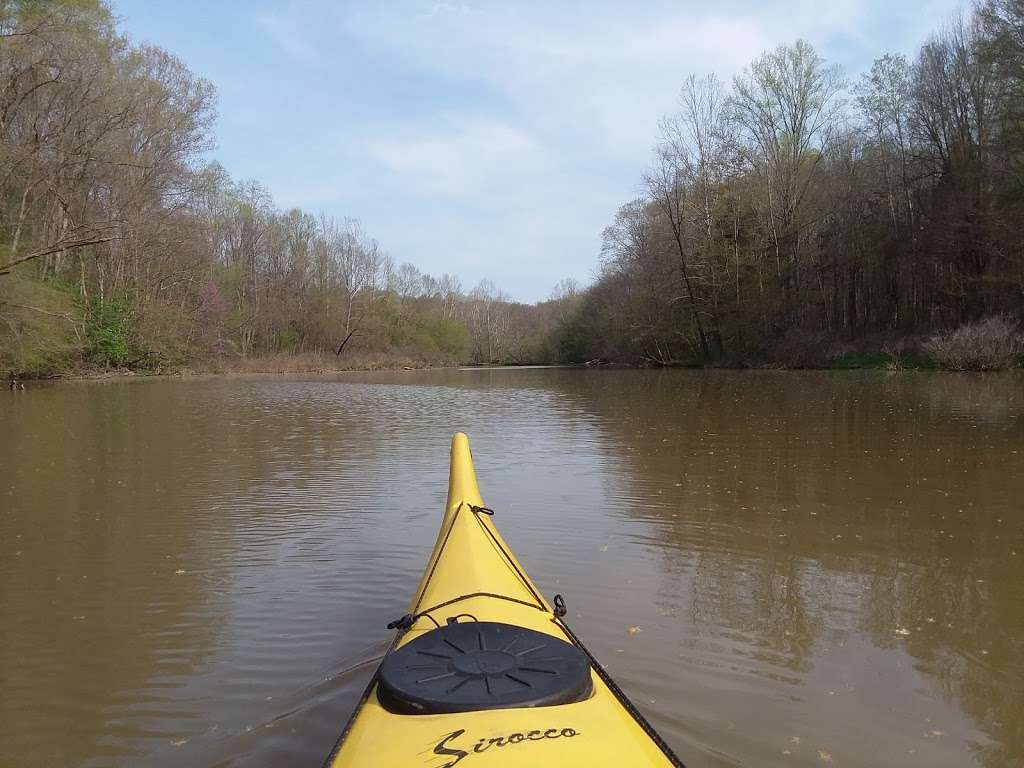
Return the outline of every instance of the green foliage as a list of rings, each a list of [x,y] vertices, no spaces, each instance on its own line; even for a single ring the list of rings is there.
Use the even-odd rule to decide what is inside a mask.
[[[94,297],[88,302],[86,314],[86,333],[88,341],[87,355],[90,360],[98,365],[117,368],[128,367],[141,356],[134,328],[135,312],[131,301],[125,294],[104,298]]]
[[[876,354],[848,354],[835,357],[828,362],[828,368],[836,370],[875,369],[884,369],[890,367],[894,362],[894,358],[886,354],[880,353]]]
[[[296,350],[300,341],[300,336],[298,331],[293,329],[280,330],[274,331],[271,338],[271,346],[274,351],[279,352],[292,352]]]
[[[242,294],[242,287],[246,279],[246,274],[242,264],[231,264],[229,265],[216,265],[214,272],[214,282],[218,288],[221,295],[227,299],[229,305],[233,305],[232,299]],[[237,308],[232,306],[233,310]]]
[[[472,342],[471,335],[465,326],[458,321],[437,316],[426,308],[422,308],[410,317],[394,313],[387,318],[387,338],[392,347],[429,359],[439,359],[449,362],[463,362],[468,358]]]
[[[455,360],[462,360],[468,355],[471,345],[471,337],[469,332],[463,324],[453,320],[439,318],[427,324],[426,331],[432,343],[444,354]]]

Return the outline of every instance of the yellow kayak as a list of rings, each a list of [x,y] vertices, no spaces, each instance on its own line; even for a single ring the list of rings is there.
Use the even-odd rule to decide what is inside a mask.
[[[556,595],[553,606],[544,599],[498,533],[479,493],[467,437],[460,433],[453,437],[448,497],[443,522],[431,556],[407,615],[388,626],[399,631],[325,765],[334,768],[364,767],[489,768],[533,766],[585,767],[606,766],[683,766],[677,758],[565,624],[564,602]]]

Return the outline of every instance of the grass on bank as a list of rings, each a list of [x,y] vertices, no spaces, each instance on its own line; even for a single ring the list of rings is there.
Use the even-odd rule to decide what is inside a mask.
[[[926,356],[918,354],[898,355],[883,353],[867,353],[865,354],[845,354],[832,359],[828,362],[827,369],[834,370],[881,369],[888,370],[936,370],[940,367],[932,360]]]
[[[390,353],[361,351],[357,350],[339,357],[330,352],[326,354],[285,352],[246,358],[231,358],[225,357],[196,362],[183,367],[175,372],[185,374],[242,374],[257,373],[278,374],[301,373],[323,373],[335,371],[366,371],[408,369],[427,369],[441,365],[405,355]]]
[[[71,360],[78,359],[85,347],[85,325],[83,313],[74,300],[74,294],[65,288],[36,280],[21,278],[16,273],[0,278],[0,373],[26,378],[47,378],[67,373]]]

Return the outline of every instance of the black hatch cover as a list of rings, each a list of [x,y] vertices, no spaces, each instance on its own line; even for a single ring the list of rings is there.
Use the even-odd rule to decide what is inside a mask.
[[[583,700],[590,695],[592,687],[588,658],[580,649],[556,637],[525,628],[501,623],[472,621],[451,624],[428,632],[387,655],[379,669],[378,698],[385,708],[395,713],[418,714],[448,713],[520,707],[550,706]]]

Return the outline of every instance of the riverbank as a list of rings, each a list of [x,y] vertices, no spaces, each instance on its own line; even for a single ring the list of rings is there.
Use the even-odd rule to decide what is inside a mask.
[[[899,355],[880,353],[849,353],[813,364],[788,364],[775,360],[749,360],[735,359],[706,362],[697,360],[677,361],[666,365],[640,364],[598,360],[577,364],[558,364],[531,362],[499,363],[491,365],[474,365],[455,361],[433,362],[409,356],[383,353],[357,353],[340,358],[331,354],[280,354],[249,358],[224,358],[199,361],[188,365],[141,369],[106,367],[84,364],[49,375],[8,375],[6,379],[15,381],[96,380],[135,378],[176,378],[259,375],[320,374],[348,372],[446,370],[465,368],[583,368],[599,370],[685,369],[829,371],[882,370],[891,372],[956,371],[944,367],[922,354]],[[1024,369],[1024,360],[1019,359],[1011,370]]]
[[[491,367],[557,366],[630,369],[661,368],[755,370],[797,370],[988,371],[1024,368],[1024,336],[1013,318],[994,317],[948,331],[930,334],[877,334],[851,340],[838,340],[822,334],[787,333],[764,348],[707,360],[696,357],[674,358],[662,361],[642,357],[581,359],[559,354],[554,344],[538,343],[512,359],[499,359],[489,364],[470,361],[466,356],[446,354],[437,349],[349,347],[341,353],[280,351],[244,356],[228,353],[192,358],[187,351],[164,345],[138,345],[131,355],[103,355],[96,352],[108,339],[104,333],[90,333],[86,320],[75,312],[76,308],[51,301],[49,306],[22,313],[19,334],[0,341],[0,380],[80,380],[125,377],[238,375],[251,374],[312,374],[332,372],[439,369],[468,366]],[[39,290],[35,301],[43,305],[60,292]]]
[[[737,339],[727,339],[714,359],[687,357],[686,349],[696,353],[697,343],[654,346],[655,352],[570,343],[563,321],[525,327],[495,346],[494,338],[467,330],[479,326],[471,317],[431,324],[415,319],[408,306],[395,304],[372,322],[366,322],[338,356],[332,347],[289,332],[264,333],[262,340],[222,330],[212,336],[193,321],[185,322],[165,305],[140,306],[121,296],[101,302],[83,300],[70,285],[13,275],[0,282],[0,325],[11,332],[0,335],[0,379],[91,379],[118,376],[323,373],[327,372],[442,368],[490,361],[489,365],[584,365],[588,366],[822,370],[879,369],[892,370],[1000,370],[1024,365],[1024,334],[1016,317],[996,314],[949,330],[894,330],[850,336],[798,328],[785,329],[762,343],[741,345]],[[313,346],[321,352],[300,351]]]
[[[406,356],[374,353],[348,355],[342,358],[332,355],[302,354],[281,354],[249,358],[225,358],[194,362],[187,365],[140,369],[121,367],[106,367],[82,364],[64,371],[42,376],[23,375],[8,376],[21,381],[72,380],[95,380],[129,378],[157,378],[227,376],[254,374],[281,375],[302,373],[311,374],[353,371],[383,371],[445,369],[459,367],[453,363],[432,363]]]

